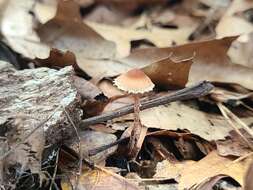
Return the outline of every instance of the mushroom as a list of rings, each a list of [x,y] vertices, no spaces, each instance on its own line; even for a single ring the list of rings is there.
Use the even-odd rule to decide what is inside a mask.
[[[119,89],[131,94],[133,96],[134,100],[134,126],[131,135],[129,143],[129,157],[134,158],[137,156],[140,149],[145,136],[145,134],[143,134],[143,130],[146,134],[146,130],[142,127],[139,116],[140,108],[140,94],[151,91],[154,87],[154,85],[150,78],[141,70],[139,69],[133,69],[117,77],[114,81],[114,83]]]

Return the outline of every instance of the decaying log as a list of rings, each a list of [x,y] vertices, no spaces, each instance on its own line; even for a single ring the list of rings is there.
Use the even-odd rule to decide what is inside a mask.
[[[71,67],[66,67],[60,70],[55,70],[47,68],[27,69],[28,70],[17,71],[8,63],[0,61],[0,134],[2,138],[0,140],[0,162],[5,164],[3,169],[8,169],[8,166],[14,164],[20,164],[23,170],[29,168],[33,172],[39,172],[41,163],[40,164],[42,150],[44,149],[45,144],[57,143],[68,140],[74,136],[75,132],[66,115],[64,109],[69,113],[74,122],[80,121],[82,113],[78,107],[80,98],[73,84],[73,71]],[[47,119],[51,114],[51,118],[47,121]]]

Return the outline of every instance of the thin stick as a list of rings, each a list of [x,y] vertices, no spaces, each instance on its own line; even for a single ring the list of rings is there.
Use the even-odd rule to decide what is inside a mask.
[[[119,139],[116,141],[112,143],[98,147],[99,148],[95,148],[93,149],[88,151],[89,156],[93,156],[103,151],[119,144],[124,142],[124,143],[128,141],[130,138],[131,137],[124,137],[126,138]]]
[[[253,138],[253,130],[251,129],[240,119],[232,112],[226,107],[227,106],[222,105],[224,110],[227,112],[228,116],[232,118],[234,120],[239,124],[240,124],[245,131]]]
[[[177,91],[173,93],[169,93],[165,95],[141,102],[140,110],[142,110],[146,109],[165,104],[176,101],[185,100],[196,98],[206,95],[213,89],[213,85],[208,82],[204,81],[190,87],[185,88],[181,90]],[[81,121],[79,126],[82,128],[95,124],[109,120],[131,113],[133,113],[134,109],[134,105],[132,104],[127,106],[126,106],[116,110],[112,112],[105,113],[101,115],[95,116]]]
[[[239,135],[246,143],[253,151],[253,146],[248,140],[240,131],[237,126],[233,123],[227,114],[226,110],[224,109],[225,105],[224,107],[221,103],[217,103],[217,105],[220,110],[222,114],[230,125]]]
[[[246,108],[247,109],[253,112],[253,108],[244,103],[245,102],[240,101],[240,104]]]

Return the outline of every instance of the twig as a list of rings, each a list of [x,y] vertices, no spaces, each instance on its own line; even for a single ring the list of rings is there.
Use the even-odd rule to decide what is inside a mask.
[[[223,107],[222,103],[217,103],[217,105],[220,110],[222,114],[230,125],[238,134],[247,144],[251,149],[252,150],[253,150],[253,146],[248,140],[241,132],[238,128],[232,121],[229,116],[227,112],[228,112],[228,110],[224,105]]]
[[[11,153],[15,151],[18,147],[26,142],[31,136],[31,135],[41,127],[48,121],[49,121],[56,112],[61,106],[61,105],[57,107],[52,114],[47,117],[46,119],[39,123],[37,127],[36,127],[28,134],[21,140],[22,141],[13,146],[13,148],[12,148],[1,156],[0,159],[1,160],[2,160],[6,157]]]
[[[177,91],[173,93],[169,93],[160,97],[157,97],[149,100],[143,101],[141,101],[140,110],[142,110],[146,109],[165,104],[176,101],[185,100],[196,98],[206,95],[213,89],[213,85],[208,82],[204,81],[190,87],[185,88],[181,90]],[[112,112],[105,113],[101,115],[95,116],[81,121],[79,126],[82,128],[95,124],[109,120],[131,113],[133,113],[134,109],[134,108],[133,104],[126,106],[116,110]]]
[[[244,107],[252,112],[253,112],[253,108],[244,103],[245,102],[240,101],[240,105],[244,106]]]
[[[89,156],[93,156],[99,153],[112,147],[124,142],[128,141],[130,138],[131,137],[124,137],[126,138],[119,139],[116,141],[112,143],[101,146],[97,148],[95,148],[91,150],[88,151]]]

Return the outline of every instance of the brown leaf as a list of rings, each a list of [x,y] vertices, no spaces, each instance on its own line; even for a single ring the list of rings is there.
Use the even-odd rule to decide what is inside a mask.
[[[240,160],[234,161],[228,158],[218,156],[218,154],[214,151],[201,160],[197,162],[191,164],[186,164],[183,169],[180,173],[181,177],[179,181],[179,189],[181,190],[185,188],[187,189],[195,184],[198,184],[205,179],[209,177],[212,177],[220,174],[224,174],[229,176],[235,179],[239,184],[243,185],[243,179],[248,167],[252,160],[252,154],[245,158]]]
[[[161,48],[153,48],[139,49],[135,51],[130,55],[122,60],[121,61],[125,63],[131,63],[137,66],[139,65],[144,66],[148,65],[152,63],[171,56],[171,60],[178,61],[189,58],[194,57],[193,64],[198,63],[206,64],[209,63],[224,64],[228,62],[228,58],[226,55],[226,53],[231,44],[237,37],[227,37],[227,38],[191,43],[186,44],[173,47]]]
[[[55,17],[40,27],[37,31],[42,41],[42,42],[46,43],[51,46],[61,50],[69,50],[75,54],[77,58],[78,64],[82,64],[82,59],[87,58],[112,58],[115,53],[115,47],[114,43],[105,40],[93,30],[85,24],[82,21],[81,17],[79,13],[79,5],[69,0],[67,1],[59,0],[57,12]]]
[[[224,140],[220,140],[216,141],[217,149],[218,154],[221,156],[235,156],[239,157],[247,154],[251,152],[251,150],[245,143],[241,138],[235,131],[231,131],[230,133],[230,137],[229,137]]]
[[[34,59],[36,65],[42,67],[47,67],[51,68],[56,67],[60,68],[71,65],[75,65],[76,64],[76,60],[75,56],[72,52],[68,51],[67,51],[64,53],[59,50],[53,48],[50,52],[49,57],[45,59],[42,59],[38,58]]]
[[[150,78],[155,85],[159,87],[164,89],[173,88],[180,88],[185,87],[185,85],[188,81],[188,77],[191,65],[192,65],[192,59],[189,59],[183,60],[179,62],[175,62],[169,58],[166,58],[151,64],[147,66],[142,69]]]
[[[248,155],[244,158],[242,157],[241,159],[235,160],[229,158],[221,157],[214,151],[202,159],[198,161],[188,161],[177,163],[171,163],[166,160],[158,164],[157,169],[158,172],[156,173],[155,177],[159,178],[163,177],[168,179],[169,178],[174,178],[178,181],[179,185],[178,189],[182,190],[184,189],[188,189],[194,185],[202,183],[203,181],[207,179],[221,174],[229,176],[236,180],[238,183],[242,185],[244,176],[246,172],[249,165],[253,159],[252,154]]]
[[[227,51],[231,44],[237,37],[227,37],[227,38],[211,40],[207,41],[192,43],[174,47],[164,48],[154,48],[140,49],[135,51],[129,56],[121,60],[124,64],[130,64],[136,67],[143,67],[148,65],[154,62],[156,62],[169,56],[172,54],[171,59],[176,61],[177,60],[182,60],[194,56],[193,63],[190,70],[189,79],[187,86],[198,81],[206,80],[214,82],[229,83],[234,83],[239,84],[249,89],[253,89],[253,69],[250,69],[241,65],[231,64],[227,55]]]

